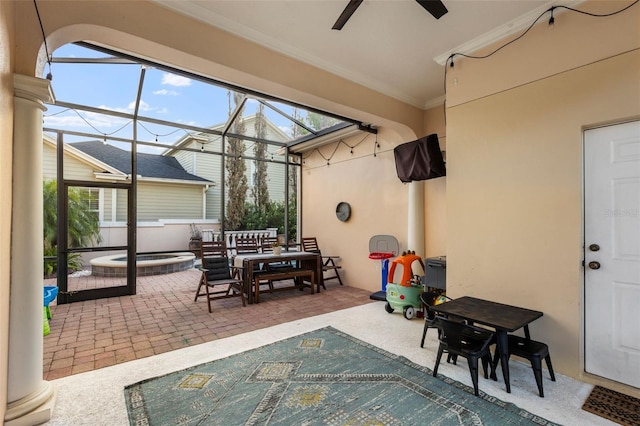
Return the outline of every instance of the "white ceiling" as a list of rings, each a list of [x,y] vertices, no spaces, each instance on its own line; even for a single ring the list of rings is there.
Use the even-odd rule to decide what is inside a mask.
[[[425,108],[442,103],[444,92],[444,62],[451,52],[470,53],[474,50],[511,34],[515,37],[527,27],[542,13],[556,3],[538,0],[443,0],[449,12],[437,20],[413,0],[365,0],[340,32],[331,28],[349,0],[246,0],[240,1],[154,0],[166,7],[341,76],[418,107]],[[549,17],[543,17],[540,22],[547,22]]]

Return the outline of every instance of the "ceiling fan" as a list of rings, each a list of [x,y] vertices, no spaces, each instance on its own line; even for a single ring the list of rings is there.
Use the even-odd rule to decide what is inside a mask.
[[[337,30],[341,30],[351,16],[361,4],[363,0],[349,0],[349,2],[331,29]],[[438,19],[448,12],[448,10],[440,0],[415,0],[419,4],[437,19]]]

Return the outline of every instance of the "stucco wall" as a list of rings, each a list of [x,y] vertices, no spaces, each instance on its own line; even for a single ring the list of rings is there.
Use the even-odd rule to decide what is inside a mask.
[[[358,135],[339,143],[322,147],[319,152],[313,151],[305,153],[302,174],[302,218],[303,224],[302,237],[316,236],[324,254],[341,256],[342,274],[346,284],[373,291],[380,291],[381,283],[380,261],[369,260],[369,239],[375,235],[393,235],[399,240],[401,250],[407,248],[407,215],[408,187],[397,179],[393,150],[396,145],[406,141],[387,129],[381,129],[377,139],[380,147],[375,149],[376,135]],[[350,203],[352,210],[351,218],[345,223],[336,219],[336,205],[342,201]],[[350,147],[354,147],[352,155]]]
[[[583,290],[582,177],[582,135],[585,128],[603,123],[621,121],[640,116],[640,32],[640,9],[636,8],[624,15],[591,21],[563,14],[560,19],[561,33],[555,35],[551,45],[548,31],[532,33],[525,45],[516,45],[502,57],[475,62],[463,60],[456,64],[456,103],[447,110],[447,257],[447,288],[450,296],[472,295],[543,311],[545,316],[531,325],[532,335],[550,345],[555,368],[562,373],[583,378],[582,343]],[[564,70],[559,71],[552,58],[563,56]],[[489,82],[487,87],[477,88],[483,77]],[[475,84],[466,91],[460,87],[470,81]],[[620,46],[635,47],[621,54]],[[598,52],[598,59],[591,56],[594,50]],[[525,73],[528,81],[521,81]]]
[[[425,250],[424,257],[446,256],[447,234],[447,221],[446,190],[447,178],[443,177],[429,180],[424,182],[424,197],[425,231],[424,241],[425,245]],[[425,115],[424,134],[420,136],[436,133],[439,137],[440,149],[445,152],[445,161],[446,159],[446,141],[445,112],[444,105],[425,110]]]
[[[2,1],[0,5],[0,200],[11,200],[12,168],[13,110],[13,65],[14,49],[12,48],[14,39],[13,3]],[[11,222],[11,208],[1,208],[0,213],[0,274],[0,419],[4,419],[7,399],[7,381],[9,318],[10,264],[10,257],[5,254],[10,252]]]

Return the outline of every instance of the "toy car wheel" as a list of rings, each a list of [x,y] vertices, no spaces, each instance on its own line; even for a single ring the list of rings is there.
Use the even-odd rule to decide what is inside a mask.
[[[385,305],[385,309],[388,313],[392,313],[394,312],[394,308],[392,307],[391,306],[389,302],[388,301]]]
[[[405,318],[409,320],[413,319],[415,316],[415,308],[411,306],[407,306],[409,307],[405,307],[403,311],[404,315]]]

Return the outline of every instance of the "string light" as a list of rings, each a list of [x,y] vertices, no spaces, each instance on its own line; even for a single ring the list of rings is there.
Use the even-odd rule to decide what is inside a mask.
[[[562,9],[593,17],[609,17],[623,12],[639,3],[640,0],[636,0],[623,8],[610,13],[602,14],[591,13],[566,6],[553,6],[541,13],[530,25],[527,29],[518,36],[485,55],[477,56],[457,52],[450,55],[447,60],[449,63],[449,68],[454,68],[454,56],[460,56],[471,59],[484,59],[488,58],[524,37],[546,13],[550,13],[550,18],[548,22],[549,27],[553,30],[555,22],[554,10],[562,8]],[[445,99],[444,118],[446,126],[447,117],[446,115],[447,75],[447,68],[445,63],[444,83]]]
[[[36,12],[41,31],[45,48],[45,51],[49,68],[49,71],[46,76],[46,80],[52,81],[52,73],[51,56],[49,52],[46,37],[41,18],[39,13],[38,6],[36,0],[34,0],[34,5]]]

